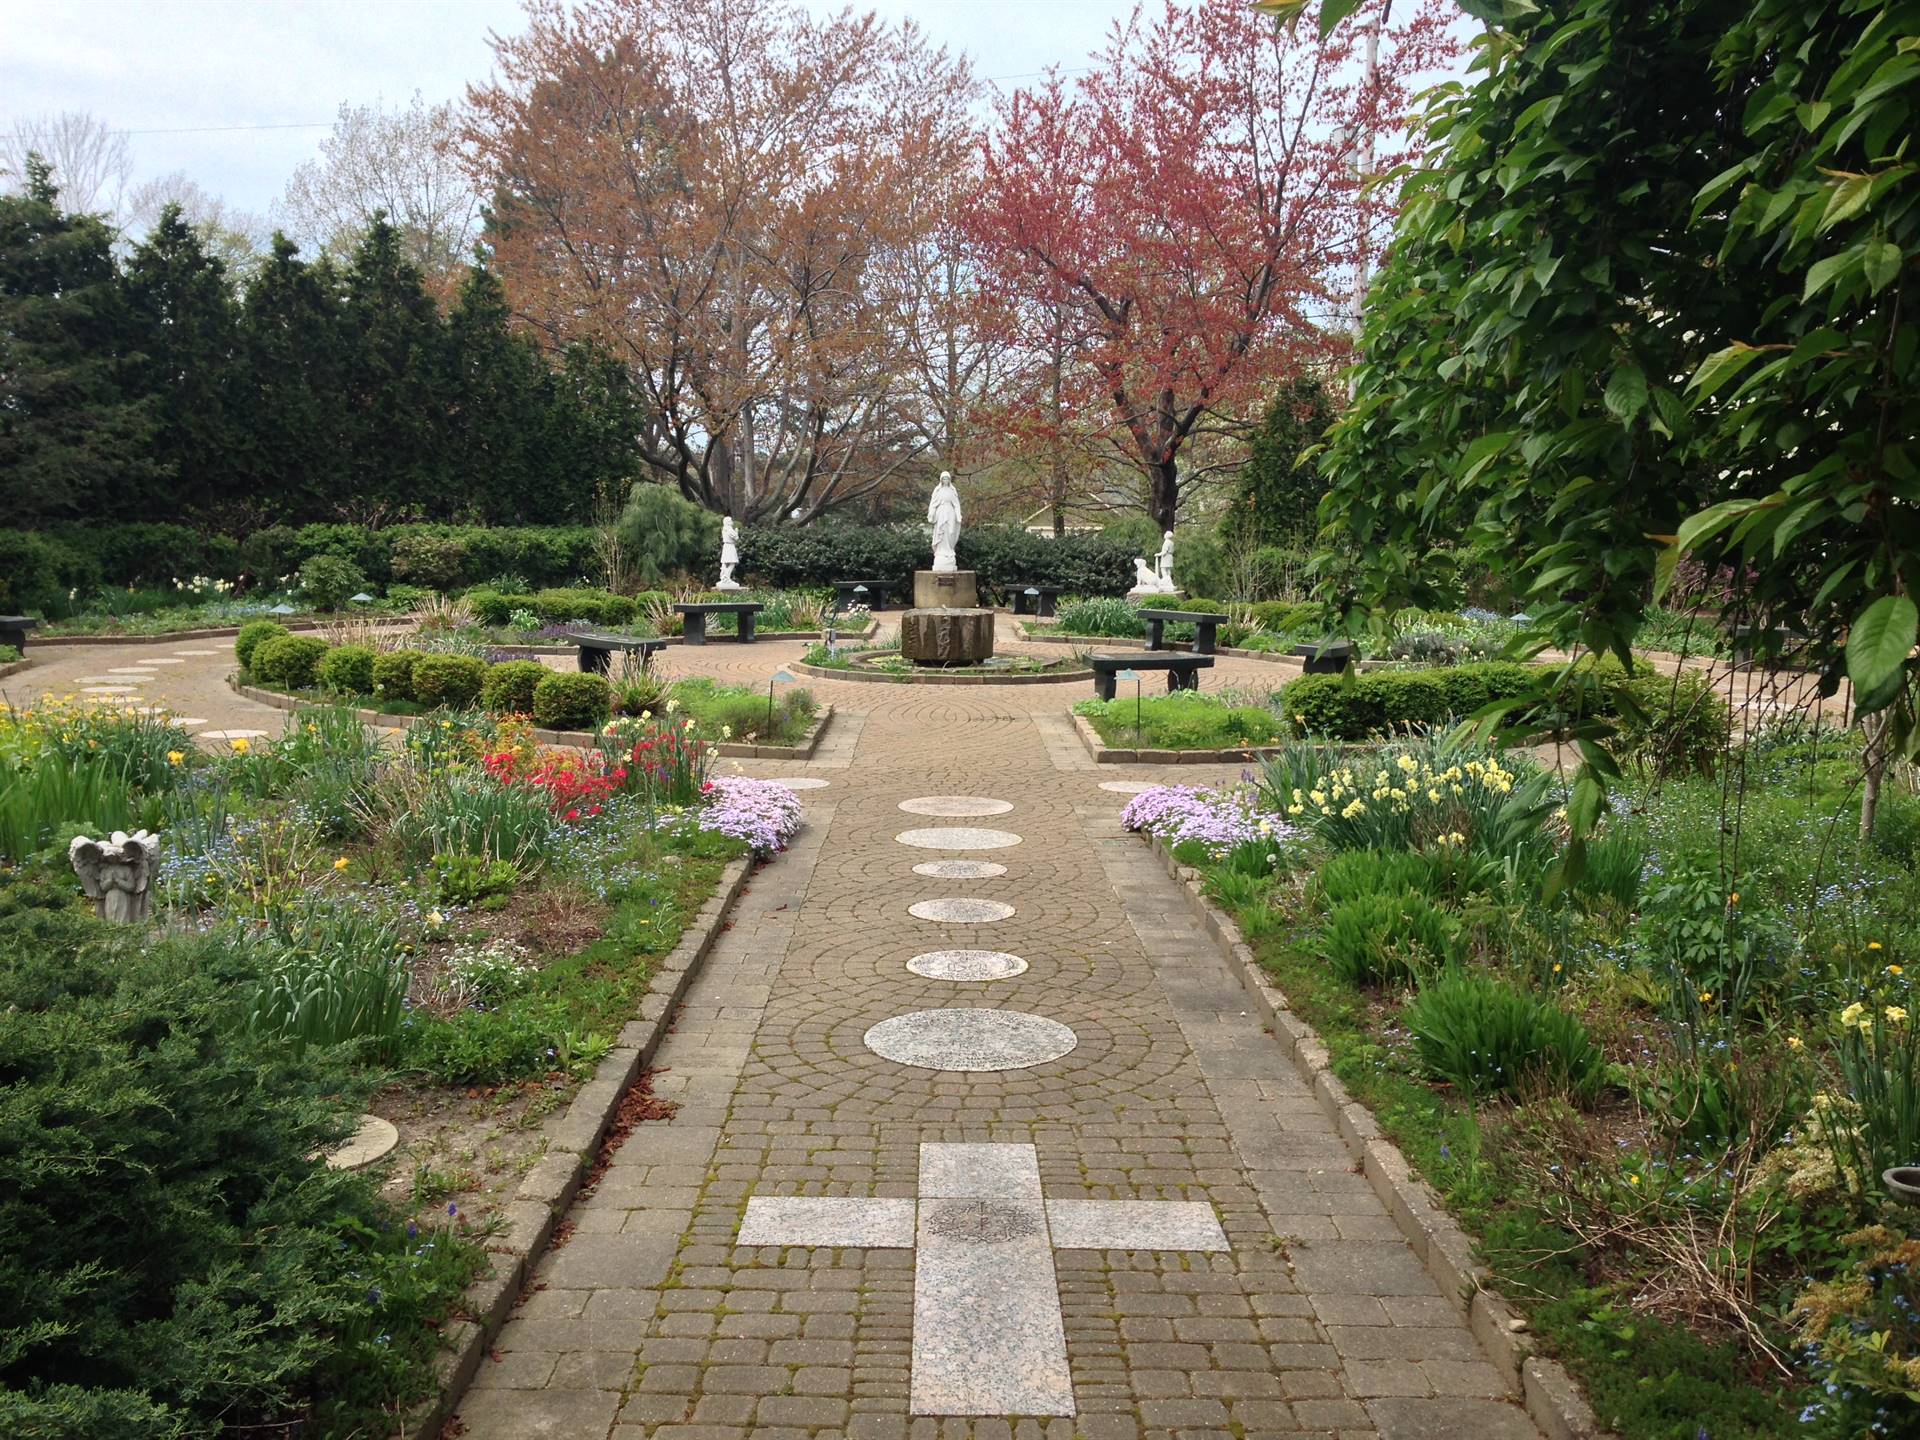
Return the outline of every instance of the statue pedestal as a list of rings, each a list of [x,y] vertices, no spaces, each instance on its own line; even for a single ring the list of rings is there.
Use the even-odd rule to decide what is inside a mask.
[[[969,570],[946,572],[919,570],[914,575],[913,597],[914,609],[974,609],[979,605],[976,572]]]
[[[995,612],[986,609],[945,607],[913,610],[903,615],[900,622],[899,645],[901,654],[918,665],[976,665],[993,655]]]

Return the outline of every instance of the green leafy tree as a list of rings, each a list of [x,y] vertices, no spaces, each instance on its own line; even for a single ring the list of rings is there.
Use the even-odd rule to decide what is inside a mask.
[[[208,254],[200,233],[185,220],[179,204],[165,205],[147,240],[134,250],[124,277],[130,331],[136,351],[126,366],[131,388],[150,399],[155,426],[151,453],[168,485],[167,504],[153,508],[161,514],[204,513],[223,504],[244,488],[243,474],[235,469],[234,393],[239,335],[239,310],[222,261]]]
[[[28,159],[24,191],[0,197],[0,506],[14,524],[99,514],[140,498],[140,487],[157,474],[149,449],[153,428],[150,404],[130,393],[124,378],[128,318],[112,255],[112,233],[100,217],[63,213],[47,165],[36,156]]]
[[[1283,383],[1270,401],[1251,442],[1249,458],[1238,476],[1232,507],[1222,527],[1232,540],[1243,545],[1297,545],[1314,530],[1316,507],[1327,485],[1314,464],[1302,461],[1302,454],[1318,443],[1335,417],[1335,408],[1322,380],[1303,374]]]

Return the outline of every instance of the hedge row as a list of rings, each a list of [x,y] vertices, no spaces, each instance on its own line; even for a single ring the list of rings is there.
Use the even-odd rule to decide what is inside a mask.
[[[530,659],[492,664],[478,657],[404,650],[377,653],[359,644],[331,647],[317,636],[292,634],[275,622],[259,621],[243,627],[235,641],[235,653],[245,676],[263,685],[289,691],[320,689],[344,698],[435,708],[467,709],[480,704],[494,714],[530,714],[537,726],[557,730],[591,730],[605,722],[612,711],[612,688],[605,677],[594,674],[554,671]]]
[[[1296,735],[1354,741],[1385,733],[1434,728],[1457,722],[1489,704],[1530,695],[1553,667],[1488,661],[1426,670],[1360,672],[1350,676],[1306,675],[1284,687],[1279,706]],[[1728,705],[1708,678],[1690,669],[1677,675],[1645,669],[1629,677],[1617,661],[1609,658],[1591,668],[1598,679],[1596,715],[1613,721],[1623,752],[1644,757],[1662,771],[1708,769],[1728,743],[1732,722]],[[1511,717],[1514,725],[1534,724],[1546,717],[1522,713]]]
[[[741,573],[748,579],[777,588],[821,587],[842,580],[879,580],[900,589],[910,585],[914,572],[931,566],[931,551],[924,527],[849,526],[825,523],[802,527],[752,527],[741,532]],[[1032,585],[1056,586],[1078,596],[1122,594],[1133,584],[1133,547],[1097,534],[1073,534],[1056,539],[1005,525],[965,531],[956,549],[959,568],[977,571],[982,589],[1002,599],[1012,589]]]
[[[197,576],[275,585],[319,554],[351,561],[372,584],[406,583],[437,589],[460,588],[511,575],[535,588],[565,584],[597,570],[593,530],[586,527],[488,527],[441,525],[400,525],[377,530],[340,523],[266,527],[242,539],[201,533],[173,523],[133,523],[63,527],[34,532],[0,530],[0,606],[59,614],[67,607],[69,591],[85,595],[101,587],[160,586]]]

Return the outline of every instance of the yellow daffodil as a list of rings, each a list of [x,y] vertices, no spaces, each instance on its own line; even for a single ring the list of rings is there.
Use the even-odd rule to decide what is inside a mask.
[[[1876,941],[1868,942],[1866,948],[1871,952],[1877,952],[1883,949],[1881,942]]]
[[[1701,1003],[1711,1003],[1713,996],[1713,991],[1704,989],[1699,992],[1698,998]]]
[[[169,764],[177,767],[183,764],[185,759],[185,752],[178,750],[171,750],[166,754]]]
[[[344,872],[349,866],[349,860],[345,855],[334,860],[332,869],[336,872]]]
[[[1897,964],[1891,964],[1886,967],[1886,973],[1895,976],[1903,975],[1903,967]]]
[[[1796,1035],[1789,1035],[1786,1042],[1790,1049],[1797,1051],[1804,1049],[1804,1041]]]
[[[1896,1025],[1905,1021],[1909,1015],[1904,1007],[1889,1005],[1884,1010],[1885,1018],[1891,1023]]]
[[[1844,1026],[1851,1026],[1856,1024],[1865,1013],[1865,1006],[1859,1002],[1854,1002],[1844,1008],[1839,1017],[1840,1023]]]
[[[250,741],[242,736],[229,741],[230,745],[234,753],[243,754],[249,753],[250,748]]]

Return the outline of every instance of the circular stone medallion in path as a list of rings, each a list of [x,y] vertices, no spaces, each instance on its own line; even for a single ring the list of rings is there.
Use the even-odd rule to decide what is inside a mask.
[[[974,827],[931,827],[905,830],[894,837],[898,842],[915,848],[953,850],[987,850],[1010,847],[1021,843],[1022,837],[1013,833],[995,829]]]
[[[796,791],[827,788],[831,782],[815,777],[776,777],[769,782],[783,785]]]
[[[259,729],[214,729],[201,732],[200,738],[219,741],[250,740],[264,737],[267,732]]]
[[[1099,788],[1105,791],[1123,794],[1139,794],[1159,787],[1156,782],[1116,780],[1112,781],[1100,782]]]
[[[1014,906],[1002,902],[967,898],[941,898],[917,902],[909,906],[909,913],[917,918],[938,922],[968,924],[997,922],[1012,917],[1016,912]]]
[[[900,802],[898,808],[902,811],[919,815],[945,817],[978,817],[1004,814],[1015,808],[1011,802],[980,796],[964,796],[953,795],[919,797]]]
[[[955,1008],[912,1012],[882,1021],[865,1032],[864,1043],[880,1057],[903,1065],[936,1070],[972,1072],[997,1071],[1029,1067],[1055,1060],[1073,1051],[1078,1038],[1070,1028],[1050,1019],[1018,1011]]]
[[[1007,952],[965,949],[924,952],[906,961],[906,969],[927,978],[960,982],[983,982],[1008,978],[1024,973],[1029,967],[1025,959]]]
[[[980,879],[995,878],[1007,874],[1008,867],[997,862],[951,859],[944,859],[918,863],[912,867],[914,873],[925,877],[951,879]]]

